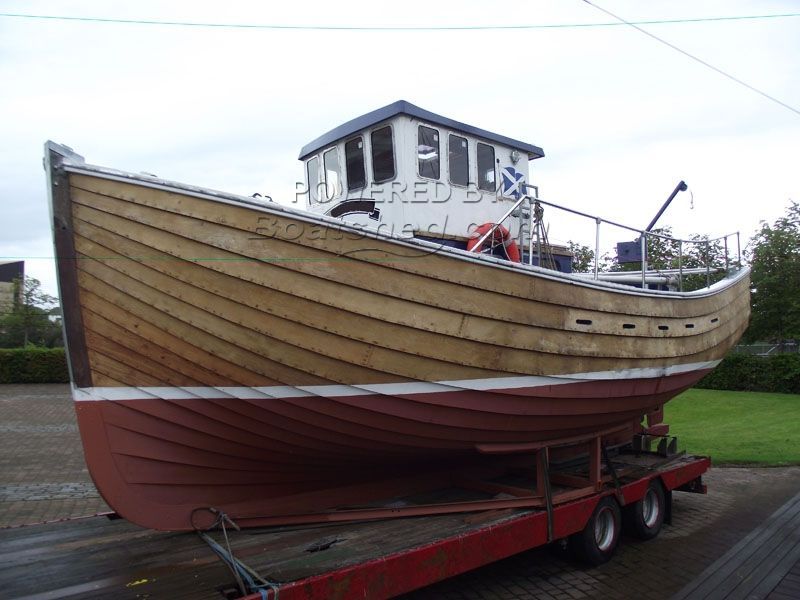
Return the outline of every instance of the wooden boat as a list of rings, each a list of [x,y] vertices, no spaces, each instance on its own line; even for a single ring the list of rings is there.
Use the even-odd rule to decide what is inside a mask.
[[[311,171],[310,186],[334,184],[334,203],[307,211],[90,165],[68,148],[49,142],[46,149],[60,287],[75,404],[87,462],[100,493],[120,515],[142,526],[159,529],[191,529],[196,511],[211,506],[248,525],[258,525],[260,517],[314,511],[361,499],[462,469],[489,468],[495,454],[522,452],[539,443],[599,432],[627,440],[672,397],[694,384],[737,342],[749,320],[749,281],[747,268],[730,268],[722,281],[695,292],[651,290],[558,272],[461,249],[457,237],[412,226],[408,235],[366,227],[376,212],[364,190],[345,189],[361,170],[344,147],[357,139],[366,155],[381,159],[376,130],[391,125],[396,178],[404,175],[402,145],[422,122],[480,144],[491,145],[499,168],[515,151],[541,157],[540,149],[455,122],[400,102],[345,124],[303,149],[306,164],[335,147],[347,156],[335,181]],[[478,222],[497,222],[518,197],[478,208]],[[412,138],[409,162],[423,160]],[[366,160],[365,180],[381,167]],[[377,206],[387,216],[397,207]]]

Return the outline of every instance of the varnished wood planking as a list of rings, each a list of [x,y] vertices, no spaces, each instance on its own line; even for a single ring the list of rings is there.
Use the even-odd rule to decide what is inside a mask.
[[[293,352],[297,357],[294,364],[307,369],[319,360],[318,355],[367,366],[382,372],[402,375],[409,372],[424,377],[426,369],[447,379],[464,375],[476,378],[494,374],[483,370],[471,370],[461,364],[437,364],[437,358],[432,358],[424,365],[416,352],[420,344],[410,345],[406,353],[396,353],[374,344],[367,344],[354,338],[337,335],[251,308],[247,303],[247,297],[258,296],[258,290],[240,289],[247,283],[231,280],[228,287],[218,295],[209,292],[205,286],[194,286],[137,262],[113,257],[89,262],[99,262],[151,288],[159,290],[168,289],[171,296],[184,303],[241,325],[247,331],[259,332],[269,337],[269,346],[275,346],[275,354],[291,365]],[[79,237],[76,245],[88,256],[106,255],[111,251]],[[495,348],[495,361],[499,363],[504,360],[501,348]],[[404,330],[386,332],[390,335],[403,336]],[[315,355],[297,354],[305,349]],[[222,279],[224,275],[216,274],[216,279]],[[378,322],[373,327],[381,327]]]
[[[125,237],[138,240],[146,246],[152,246],[179,258],[203,256],[208,259],[197,261],[207,269],[230,274],[240,280],[257,284],[260,291],[259,302],[265,308],[276,310],[293,303],[309,300],[314,304],[307,305],[309,311],[317,311],[329,306],[347,311],[356,315],[360,313],[380,321],[387,321],[460,337],[470,337],[470,330],[483,326],[479,318],[448,310],[443,310],[418,302],[382,295],[280,267],[278,263],[249,258],[183,238],[167,239],[156,229],[109,215],[97,216],[96,211],[79,206],[76,210],[85,220],[124,232]],[[503,327],[502,323],[491,320],[482,320],[491,328]],[[420,317],[420,307],[425,307],[431,316]]]
[[[677,325],[673,324],[672,330],[675,331],[676,329],[683,328],[684,322],[682,321]],[[701,329],[702,325],[702,324],[698,322],[699,323],[695,323],[695,330],[700,329]],[[727,333],[723,331],[719,331],[718,333],[723,333],[721,334]],[[697,334],[693,332],[693,336],[696,336]],[[530,312],[536,312],[538,311],[534,310]],[[707,320],[710,322],[710,319]]]
[[[227,293],[233,298],[240,296],[239,300],[246,303],[250,290],[244,289],[241,294],[237,288],[230,288]],[[461,351],[470,351],[476,353],[480,357],[486,354],[484,346],[472,348],[462,348]],[[448,356],[448,350],[450,356],[459,356],[459,350],[450,348],[448,349],[439,349],[443,356]],[[419,343],[415,346],[419,348],[419,354],[425,354],[430,351],[425,343]],[[112,266],[118,268],[126,262],[111,258],[109,264]],[[208,293],[202,290],[189,291],[189,296],[199,295]],[[530,356],[528,352],[520,356],[520,360],[529,362]],[[386,344],[386,339],[393,340],[396,336],[392,336],[390,331],[384,338],[383,344]],[[158,261],[149,263],[155,267],[162,267],[165,263]],[[308,311],[309,319],[313,319],[313,311]],[[503,360],[508,362],[508,352],[507,350]],[[269,328],[271,336],[275,334],[273,329]],[[460,340],[450,340],[452,343],[461,342]],[[217,302],[217,298],[212,298],[212,303]],[[207,289],[214,286],[200,286]],[[220,312],[225,313],[223,305]],[[107,251],[102,250],[99,252],[107,254]],[[258,321],[257,317],[250,322]],[[188,265],[193,268],[199,268],[192,265]],[[379,338],[375,343],[381,343]],[[413,344],[410,351],[414,350]],[[251,290],[256,293],[259,290]],[[342,320],[340,316],[337,322]],[[463,360],[469,360],[468,356]],[[446,340],[448,338],[442,338]]]
[[[93,351],[134,369],[151,377],[161,385],[182,387],[203,385],[201,381],[187,376],[175,368],[176,361],[157,362],[157,355],[140,352],[141,348],[134,349],[119,341],[119,337],[112,339],[103,334],[110,332],[110,328],[102,327],[99,332],[93,329],[87,319],[86,324],[86,332],[87,346]]]
[[[241,313],[246,308],[232,303],[227,298],[213,297],[204,290],[196,288],[181,292],[175,290],[177,282],[168,279],[160,282],[151,282],[147,285],[156,288],[172,285],[173,294],[182,299],[205,310],[214,312],[229,319],[237,312]],[[147,279],[147,274],[143,275],[141,273],[150,269],[138,263],[109,256],[109,250],[96,247],[87,249],[95,255],[105,256],[109,266],[115,269],[120,269],[129,274],[139,271],[139,278]],[[399,354],[387,356],[388,369],[398,369],[402,367],[402,361],[398,357],[411,361],[407,376],[413,376],[426,368],[431,369],[437,366],[429,360],[424,362],[420,359]],[[469,378],[471,373],[463,369],[455,374],[437,370],[432,378],[443,379]],[[505,365],[514,366],[515,353],[511,350],[504,350],[499,359]],[[533,365],[529,353],[517,352],[521,368],[530,369]],[[262,328],[273,336],[285,321],[279,321],[272,325],[264,324]],[[256,314],[246,317],[244,321],[253,324],[263,321],[264,315]],[[487,354],[483,346],[477,346],[474,350],[479,357]],[[328,344],[327,348],[338,351],[343,344],[336,342]],[[378,364],[370,363],[376,369],[387,370],[387,366]],[[537,361],[540,368],[547,368],[547,364],[542,365],[542,361]],[[341,359],[346,360],[348,356],[345,349]],[[202,302],[202,296],[208,296],[204,306]],[[230,294],[235,297],[237,292],[230,289]],[[302,343],[302,339],[293,341],[293,343]],[[324,351],[326,347],[322,345],[320,349]],[[252,325],[256,330],[260,327]],[[374,351],[370,358],[375,356]]]
[[[105,355],[93,348],[89,347],[88,352],[90,365],[93,373],[98,373],[122,382],[127,386],[133,385],[146,387],[159,386],[164,384],[158,379],[127,364],[120,362],[113,358]]]
[[[336,298],[337,290],[348,286],[376,293],[383,297],[401,298],[422,305],[431,305],[462,312],[491,316],[494,311],[501,317],[508,315],[520,322],[536,318],[522,302],[509,306],[503,306],[508,301],[502,296],[486,292],[480,296],[472,290],[457,289],[455,285],[446,287],[449,294],[442,294],[433,281],[427,281],[406,273],[388,271],[385,265],[375,263],[370,264],[279,241],[270,242],[269,257],[265,257],[264,245],[248,239],[246,234],[232,229],[135,205],[128,205],[99,196],[84,198],[85,194],[76,193],[76,201],[119,215],[128,222],[138,222],[178,235],[169,241],[179,250],[185,239],[201,239],[207,246],[198,248],[200,259],[205,258],[208,247],[216,247],[237,255],[236,259],[261,260],[287,270],[305,273],[316,288],[316,282],[327,280],[333,284],[332,298]],[[374,296],[366,301],[365,308],[376,301]],[[554,319],[561,321],[557,310],[554,306]],[[126,229],[120,228],[124,236]]]
[[[143,322],[164,330],[168,335],[191,341],[211,356],[222,357],[266,378],[274,385],[290,380],[297,381],[297,385],[313,385],[329,383],[327,380],[268,361],[257,352],[239,346],[227,340],[209,334],[204,330],[162,312],[147,303],[125,294],[118,294],[112,286],[93,276],[86,270],[80,270],[79,279],[82,288],[81,292],[84,304],[91,310],[95,310],[95,299],[113,297],[116,305]],[[129,381],[126,385],[138,385]]]
[[[128,385],[107,375],[97,372],[93,372],[93,381],[95,386],[102,387],[124,387]]]
[[[162,315],[161,319],[170,318],[179,320],[218,338],[237,345],[259,356],[276,371],[275,380],[293,385],[297,384],[296,377],[290,374],[290,370],[311,373],[329,382],[350,383],[376,383],[402,380],[402,375],[394,372],[415,367],[421,362],[419,358],[409,355],[387,356],[385,349],[342,339],[325,347],[319,338],[308,340],[309,350],[282,341],[270,335],[269,326],[279,327],[281,323],[264,324],[267,315],[249,313],[253,310],[220,297],[210,298],[201,290],[181,289],[175,281],[171,282],[169,295],[159,290],[155,281],[143,282],[98,261],[88,260],[81,263],[81,270],[110,285],[117,291],[117,296],[132,297],[152,307]],[[478,377],[488,375],[485,371],[446,365],[436,365],[437,372],[447,373],[447,367],[452,370],[451,375],[474,372]],[[414,362],[413,366],[403,365],[401,359]],[[431,371],[435,365],[419,365]],[[147,268],[137,264],[137,272]],[[348,341],[356,348],[346,348]],[[221,311],[218,307],[229,308]]]
[[[279,224],[273,229],[292,232],[289,243],[279,236],[267,239],[270,248],[280,248],[282,241],[296,248],[289,256],[305,256],[301,249],[322,249],[324,254],[332,252],[339,255],[349,255],[359,262],[362,257],[366,260],[382,261],[382,265],[393,270],[420,273],[429,278],[447,280],[465,287],[482,288],[488,283],[494,291],[504,294],[586,309],[598,308],[605,311],[669,317],[692,316],[717,311],[721,306],[718,296],[674,298],[674,302],[633,293],[616,292],[588,286],[572,285],[551,279],[532,277],[525,273],[494,268],[490,265],[457,260],[422,249],[401,246],[385,240],[366,239],[358,233],[337,233],[334,229],[322,231],[322,225],[312,225],[285,213],[227,204],[222,212],[217,202],[130,184],[74,174],[72,183],[75,188],[123,199],[125,203],[156,208],[164,214],[182,214],[210,224],[215,223],[238,229],[256,238],[267,228],[263,219],[275,219]],[[342,273],[334,263],[328,267]],[[567,297],[563,292],[566,286],[571,291]],[[486,279],[487,271],[492,273],[491,279]],[[76,189],[75,197],[82,196]]]
[[[128,338],[125,345],[136,348],[140,343],[151,344],[158,355],[169,349],[196,368],[192,373],[200,371],[204,374],[204,385],[221,386],[241,385],[250,386],[263,386],[276,385],[278,382],[228,360],[237,357],[228,352],[223,355],[215,355],[174,335],[165,332],[132,313],[126,311],[115,304],[84,290],[81,294],[87,299],[83,311],[87,319],[93,319],[95,314],[121,328],[135,339]]]
[[[290,295],[270,289],[280,271],[261,261],[245,263],[246,280],[241,280],[245,274],[235,268],[237,256],[227,253],[199,262],[204,268],[194,268],[185,261],[176,260],[177,256],[153,251],[152,247],[169,247],[171,239],[157,230],[108,215],[99,215],[82,206],[77,214],[105,225],[106,229],[76,219],[76,231],[125,256],[144,263],[164,273],[227,296],[231,292],[225,287],[254,292],[241,294],[249,305],[300,323],[307,323],[318,329],[335,331],[342,313],[329,310],[338,297],[334,290],[329,291],[331,298],[326,302],[309,302],[304,298]],[[357,325],[355,336],[351,331],[347,336],[357,338],[380,328],[387,321],[429,331],[435,331],[458,338],[534,350],[547,351],[547,336],[550,332],[531,329],[525,324],[511,329],[505,322],[437,309],[415,303],[394,303],[392,312],[384,309],[386,297],[365,296],[358,306],[346,305],[341,308],[347,311],[348,324]],[[621,337],[693,337],[719,328],[719,318],[715,324],[708,315],[691,320],[692,330],[686,329],[687,319],[648,319],[595,312],[573,312],[565,309],[567,318],[560,320],[570,322],[583,332],[612,333]],[[589,326],[577,326],[574,317],[580,316],[604,319],[605,323],[595,321]],[[563,352],[563,335],[559,329],[560,338],[550,351]],[[542,304],[528,304],[528,312],[539,314]],[[417,319],[403,318],[407,315],[419,315],[435,310],[433,315]],[[369,343],[383,343],[377,333],[371,338],[362,338]],[[214,248],[196,247],[197,253],[213,254]],[[320,287],[326,280],[307,282],[306,288]],[[233,273],[224,277],[214,276],[210,271]],[[108,229],[126,231],[124,238]],[[623,324],[633,323],[634,329],[624,329]],[[667,331],[658,330],[658,325],[670,327]],[[368,312],[375,316],[372,320],[365,318]],[[607,342],[608,338],[600,337],[600,342]],[[452,356],[460,356],[456,348]]]
[[[406,280],[406,284],[387,291],[392,295],[426,305],[443,303],[451,310],[481,314],[494,318],[557,328],[580,330],[574,319],[567,317],[564,307],[541,303],[535,312],[529,310],[529,303],[522,301],[516,303],[510,302],[511,298],[489,292],[478,294],[473,290],[464,290],[462,286],[447,285],[445,294],[428,292],[442,292],[442,287],[436,288],[437,280],[423,280],[418,277]],[[190,219],[173,221],[167,227],[157,211],[139,212],[130,217],[174,233],[181,233],[184,238],[170,239],[171,244],[158,249],[181,256],[175,249],[192,243],[187,238],[209,235],[208,241],[224,239],[226,248],[238,250],[236,254],[229,250],[221,255],[216,254],[213,246],[195,244],[191,249],[195,252],[181,255],[194,258],[201,257],[201,262],[230,261],[253,259],[257,262],[267,262],[289,269],[307,269],[304,263],[310,261],[318,265],[331,262],[344,263],[342,259],[318,254],[308,257],[308,261],[302,260],[297,256],[274,256],[268,259],[248,248],[250,241],[241,231],[230,229],[214,232],[209,231],[209,225]],[[345,265],[347,272],[372,267],[373,277],[364,278],[361,284],[368,290],[381,282],[386,269],[381,264],[361,264],[356,260]],[[104,210],[124,212],[128,209],[105,198],[93,198],[94,205],[107,204]],[[641,335],[636,332],[622,329],[623,322],[630,322],[629,317],[623,321],[617,320],[616,326],[608,332],[623,335]],[[591,311],[584,314],[574,311],[573,315],[602,320],[606,315],[597,311]],[[658,331],[658,337],[671,337],[682,330],[674,326],[667,332]],[[330,266],[326,266],[317,274],[316,281],[324,281],[329,275]],[[146,238],[141,240],[147,245],[163,243],[157,236],[155,240]],[[592,326],[602,333],[601,320]],[[114,217],[106,217],[105,223],[114,222]],[[275,242],[271,249],[281,247],[281,242]],[[176,231],[175,225],[184,224],[180,231]],[[123,228],[117,226],[117,230],[127,234]],[[564,292],[569,292],[573,286],[567,286]],[[702,331],[703,323],[695,323]],[[347,278],[338,272],[339,279]],[[730,294],[727,299],[733,298],[737,294]],[[122,218],[120,222],[131,223]],[[675,299],[664,299],[665,303]],[[709,314],[708,324],[713,315]],[[645,323],[640,317],[639,324]],[[82,215],[80,206],[77,211]]]
[[[125,349],[136,357],[144,357],[148,360],[154,361],[160,368],[165,369],[165,365],[169,365],[170,376],[176,375],[187,382],[173,385],[221,386],[229,385],[240,385],[236,381],[229,379],[224,379],[217,374],[202,368],[197,364],[174,352],[156,345],[140,336],[135,334],[91,311],[84,309],[84,321],[87,331],[97,334],[101,334],[111,342],[121,348]]]

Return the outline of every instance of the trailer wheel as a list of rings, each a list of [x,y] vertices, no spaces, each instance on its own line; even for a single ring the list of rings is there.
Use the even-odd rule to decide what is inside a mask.
[[[621,511],[616,501],[609,495],[600,500],[585,527],[582,531],[569,537],[569,547],[575,557],[584,562],[594,566],[602,564],[608,561],[615,551],[619,541],[621,528]]]
[[[655,479],[650,482],[644,496],[639,500],[625,508],[624,520],[626,532],[635,537],[642,540],[649,540],[655,538],[659,533],[664,522],[666,505],[664,489],[659,480]]]

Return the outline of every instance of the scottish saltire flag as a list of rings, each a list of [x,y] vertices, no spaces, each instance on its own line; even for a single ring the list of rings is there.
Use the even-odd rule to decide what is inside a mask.
[[[524,177],[523,173],[517,172],[514,168],[509,166],[510,167],[504,167],[501,172],[502,176],[502,195],[519,199],[524,192]]]

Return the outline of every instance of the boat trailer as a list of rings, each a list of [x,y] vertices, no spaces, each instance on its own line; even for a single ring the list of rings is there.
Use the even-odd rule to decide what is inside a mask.
[[[562,540],[578,558],[590,564],[600,564],[610,559],[619,539],[620,517],[634,520],[646,510],[655,510],[650,527],[640,521],[638,535],[634,523],[633,534],[645,540],[655,536],[663,523],[671,523],[673,490],[706,494],[701,475],[710,467],[710,459],[677,452],[675,437],[642,433],[624,447],[608,448],[602,440],[620,432],[615,428],[592,435],[577,436],[551,443],[481,445],[476,449],[485,454],[527,453],[531,469],[515,468],[504,476],[486,480],[454,476],[447,490],[432,490],[409,497],[393,498],[380,506],[350,507],[317,513],[275,517],[275,527],[299,526],[324,531],[325,524],[338,524],[336,531],[342,535],[328,535],[305,550],[315,554],[336,547],[339,553],[351,535],[348,531],[359,531],[358,538],[374,524],[397,520],[407,523],[437,523],[443,517],[471,525],[468,531],[455,533],[432,526],[433,539],[385,555],[373,556],[295,581],[283,581],[268,570],[246,566],[236,556],[249,550],[229,542],[225,551],[217,540],[215,551],[241,578],[229,598],[243,597],[248,600],[297,598],[362,597],[366,589],[370,598],[389,598],[526,550]],[[595,537],[599,511],[615,528],[606,547]],[[553,463],[551,457],[561,449],[570,449],[574,458]],[[641,507],[647,498],[657,498],[657,509]],[[224,519],[217,519],[227,542],[229,534]],[[351,590],[340,596],[335,590]]]

